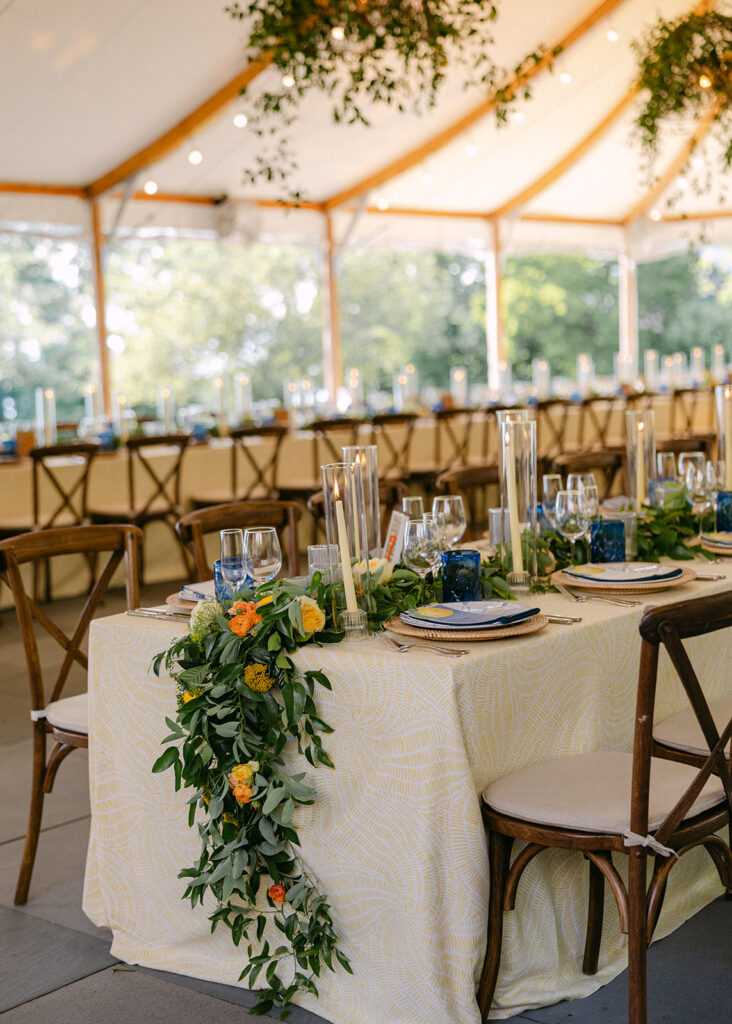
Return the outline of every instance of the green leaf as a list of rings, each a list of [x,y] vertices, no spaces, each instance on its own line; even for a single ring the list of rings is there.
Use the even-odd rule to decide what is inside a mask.
[[[179,752],[177,748],[169,747],[156,760],[152,768],[152,773],[158,773],[168,769],[178,762],[179,765]]]
[[[262,807],[262,813],[266,815],[276,808],[279,804],[286,796],[286,789],[282,786],[277,786],[268,790],[268,794]]]

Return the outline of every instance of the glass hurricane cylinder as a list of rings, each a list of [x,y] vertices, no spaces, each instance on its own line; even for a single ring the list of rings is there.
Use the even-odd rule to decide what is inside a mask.
[[[577,356],[577,381],[578,391],[581,397],[587,397],[592,394],[595,388],[595,371],[594,362],[591,355],[586,353],[582,353]]]
[[[713,383],[717,385],[724,383],[727,375],[726,370],[726,359],[724,347],[718,343],[712,348],[711,363],[711,372]]]
[[[658,352],[654,349],[648,349],[644,354],[644,377],[646,390],[653,391],[657,388],[658,384],[659,362]]]
[[[334,618],[336,629],[357,635],[356,625],[360,622],[365,630],[368,617],[370,590],[370,577],[368,561],[368,537],[364,501],[362,472],[354,462],[326,464],[321,467],[323,489],[327,544],[339,547],[340,572],[334,574],[333,586],[334,600]]]
[[[376,445],[360,446],[342,446],[343,459],[345,463],[352,463],[360,467],[362,482],[367,539],[367,549],[371,557],[379,557],[381,549],[378,462],[378,450]]]
[[[652,410],[638,411],[630,410],[625,413],[626,427],[626,444],[629,496],[634,507],[639,510],[642,504],[648,501],[650,482],[655,476],[656,466],[655,433],[655,418]]]
[[[157,400],[157,416],[158,420],[162,425],[164,433],[169,434],[173,433],[175,429],[175,405],[173,393],[170,388],[164,387],[158,391]]]
[[[251,377],[247,374],[239,374],[235,377],[234,384],[234,417],[237,425],[241,425],[253,419],[252,386]]]
[[[55,391],[50,388],[44,388],[38,387],[35,392],[36,420],[36,445],[41,446],[52,446],[56,444],[57,438],[56,404],[55,399]]]
[[[691,349],[690,356],[690,376],[692,386],[699,386],[704,382],[705,370],[705,358],[703,348],[696,346]]]
[[[532,360],[532,382],[536,392],[538,400],[543,400],[549,397],[551,390],[551,370],[550,365],[547,360],[536,358]]]
[[[454,407],[461,408],[467,406],[469,399],[468,377],[466,367],[453,367],[450,371],[450,393]]]
[[[732,490],[732,385],[724,384],[715,386],[715,397],[718,443],[718,450],[717,459],[725,462],[725,486],[727,490]]]
[[[537,520],[536,423],[526,420],[513,420],[500,424],[501,476],[501,506],[508,518],[508,537],[504,537],[503,551],[506,580],[513,589],[527,591],[537,576]]]

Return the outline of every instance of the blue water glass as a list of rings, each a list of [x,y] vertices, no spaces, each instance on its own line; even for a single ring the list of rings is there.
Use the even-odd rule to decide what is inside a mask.
[[[591,522],[590,527],[590,559],[592,563],[621,562],[626,560],[625,527],[624,522],[599,519]]]
[[[732,491],[718,491],[717,496],[716,529],[721,532],[732,532]]]
[[[482,595],[480,565],[481,559],[479,551],[470,549],[444,551],[442,558],[442,569],[443,601],[448,602],[459,602],[480,600]]]
[[[215,592],[216,600],[225,608],[229,607],[233,601],[234,597],[233,586],[223,576],[221,566],[221,560],[217,559],[214,563],[214,574]],[[253,589],[255,585],[253,580],[248,574],[245,580],[242,584],[240,589]],[[243,559],[237,561],[239,565],[243,565]]]
[[[195,442],[200,443],[207,441],[209,435],[209,431],[206,425],[201,423],[195,423],[192,428],[192,437]]]

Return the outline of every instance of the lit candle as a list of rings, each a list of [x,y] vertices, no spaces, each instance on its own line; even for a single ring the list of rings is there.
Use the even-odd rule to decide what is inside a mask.
[[[128,425],[126,415],[126,397],[123,393],[118,393],[117,398],[117,410],[118,430],[119,436],[121,441],[126,441],[128,437]]]
[[[725,485],[727,490],[732,490],[732,389],[728,386],[723,390],[724,400],[724,448],[725,470]]]
[[[252,385],[250,376],[247,374],[241,374],[236,378],[235,401],[235,416],[239,424],[251,419],[253,410],[252,401]]]
[[[335,508],[343,578],[347,612],[354,613],[358,610],[357,605],[348,540],[345,515],[342,500],[340,499],[337,480],[334,485]]]
[[[712,353],[712,374],[715,384],[723,383],[726,375],[725,368],[725,354],[723,346],[718,344],[714,346]]]
[[[162,388],[159,393],[158,400],[158,419],[163,423],[163,429],[165,433],[172,433],[174,429],[174,421],[175,417],[174,413],[173,396],[170,388]]]
[[[84,400],[85,402],[85,417],[95,425],[97,424],[100,418],[99,395],[96,386],[90,383],[85,388]]]
[[[548,398],[551,386],[551,373],[548,361],[541,359],[534,359],[532,362],[532,367],[533,385],[536,389],[538,400]]]
[[[53,389],[36,388],[36,440],[39,445],[50,446],[56,444],[56,418],[55,393]]]
[[[692,382],[697,385],[703,382],[705,370],[705,363],[703,350],[697,346],[691,350],[691,370]]]
[[[644,355],[644,367],[645,385],[648,390],[653,390],[656,386],[657,382],[658,360],[658,352],[653,349],[648,349]]]
[[[224,390],[224,382],[222,378],[217,378],[213,381],[214,393],[214,413],[218,421],[219,430],[220,436],[225,436],[228,429],[226,414]]]
[[[645,499],[645,474],[644,443],[644,422],[640,421],[637,425],[636,456],[636,489],[637,507],[639,510]]]
[[[518,501],[516,477],[516,465],[515,454],[511,443],[510,432],[506,430],[505,439],[505,450],[508,506],[510,535],[512,552],[512,567],[514,573],[524,573],[523,558],[521,544],[521,533],[518,512]]]
[[[468,387],[467,372],[464,367],[451,368],[450,375],[450,391],[453,402],[456,407],[465,407],[468,403]]]

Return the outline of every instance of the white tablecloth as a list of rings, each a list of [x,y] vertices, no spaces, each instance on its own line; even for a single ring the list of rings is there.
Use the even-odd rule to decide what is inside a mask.
[[[556,594],[537,599],[543,610],[583,615],[580,626],[552,625],[536,636],[472,645],[470,655],[455,662],[425,651],[391,655],[375,638],[357,645],[302,649],[295,657],[300,668],[322,667],[334,686],[317,697],[323,715],[336,729],[327,744],[337,768],[310,771],[318,791],[316,804],[297,813],[305,860],[332,900],[335,922],[355,975],[324,973],[319,1001],[304,996],[301,1003],[336,1024],[477,1024],[474,989],[483,954],[487,907],[487,855],[477,796],[486,784],[514,769],[552,756],[601,748],[631,749],[641,608],[622,609],[598,603],[575,605]],[[172,774],[150,774],[176,700],[170,680],[150,677],[150,659],[180,631],[180,625],[115,615],[92,623],[90,653],[90,754],[92,826],[83,905],[91,920],[114,931],[112,953],[125,961],[230,984],[236,982],[244,957],[223,930],[211,936],[205,913],[183,901],[178,871],[198,859],[198,837],[187,827],[186,793],[174,793]],[[579,853],[547,852],[531,863],[520,885],[516,911],[506,916],[504,952],[494,1014],[503,1018],[533,1007],[588,994],[623,970],[627,950],[609,894],[599,975],[589,979],[580,970],[586,916],[586,865]],[[668,933],[720,893],[718,880],[705,853],[695,850],[673,870],[657,936]],[[690,643],[702,681],[714,696],[730,692],[731,631]],[[683,692],[662,658],[658,710],[660,717],[683,707]],[[728,584],[694,584],[654,597],[655,603],[694,596]]]

